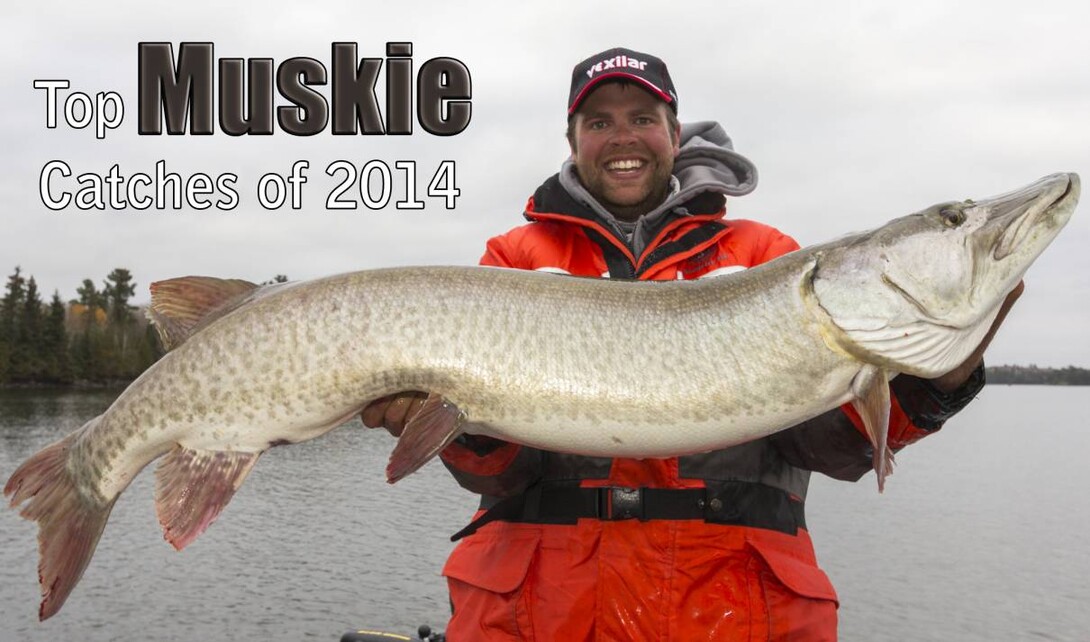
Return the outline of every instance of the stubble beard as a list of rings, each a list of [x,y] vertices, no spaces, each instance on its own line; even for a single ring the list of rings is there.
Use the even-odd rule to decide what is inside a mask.
[[[669,187],[673,166],[673,162],[663,163],[656,163],[655,168],[647,183],[649,187],[646,194],[637,200],[626,199],[622,201],[613,200],[610,196],[611,189],[608,184],[605,170],[595,176],[593,181],[582,181],[590,194],[612,214],[618,220],[632,222],[653,210],[664,202],[669,191]]]

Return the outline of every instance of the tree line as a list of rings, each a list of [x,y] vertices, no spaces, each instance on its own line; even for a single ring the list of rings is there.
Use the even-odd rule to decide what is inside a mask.
[[[154,330],[135,306],[130,304],[136,285],[129,270],[117,267],[107,275],[100,288],[90,279],[84,279],[77,290],[78,298],[65,302],[55,290],[49,302],[44,301],[33,276],[26,276],[18,265],[7,280],[0,306],[0,384],[45,383],[49,384],[100,383],[132,380],[163,354]]]

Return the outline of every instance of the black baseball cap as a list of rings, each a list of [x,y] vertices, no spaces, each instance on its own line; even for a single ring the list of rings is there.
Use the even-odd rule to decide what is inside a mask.
[[[616,78],[625,78],[634,81],[668,104],[675,114],[677,113],[677,95],[665,63],[657,57],[625,48],[613,48],[590,57],[575,66],[573,70],[568,105],[568,116],[571,117],[583,101],[598,84],[606,80]]]

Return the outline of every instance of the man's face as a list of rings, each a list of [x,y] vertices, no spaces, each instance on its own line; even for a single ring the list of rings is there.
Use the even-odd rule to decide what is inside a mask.
[[[620,220],[634,220],[658,206],[666,196],[678,146],[679,131],[671,132],[665,103],[636,86],[608,83],[596,89],[585,99],[575,114],[574,142],[572,155],[580,180],[590,193]]]

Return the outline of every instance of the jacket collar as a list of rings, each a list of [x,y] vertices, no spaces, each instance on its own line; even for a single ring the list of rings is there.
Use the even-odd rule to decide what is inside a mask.
[[[710,192],[702,193],[675,208],[674,216],[656,218],[658,224],[637,229],[637,234],[646,234],[645,240],[637,250],[629,243],[612,218],[607,220],[586,204],[581,202],[562,186],[558,175],[554,175],[544,182],[528,201],[524,215],[529,221],[557,221],[584,227],[589,237],[602,247],[610,267],[610,273],[615,277],[635,278],[659,260],[675,252],[687,252],[693,245],[718,235],[726,226],[721,221],[725,212],[725,197],[721,194]],[[715,221],[716,225],[704,229],[675,248],[665,248],[660,245],[670,234],[672,229],[691,219]]]

